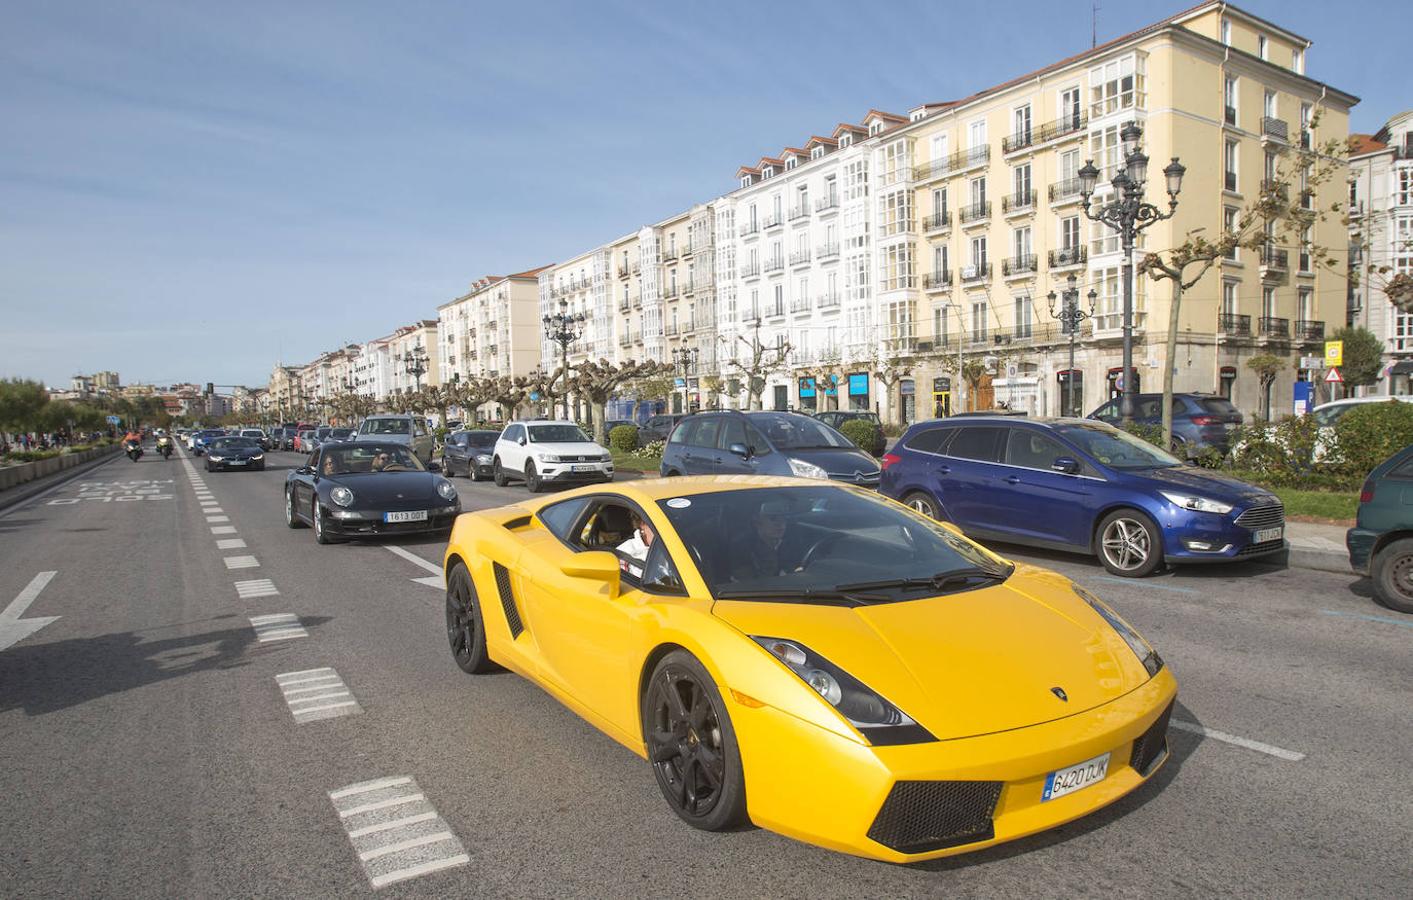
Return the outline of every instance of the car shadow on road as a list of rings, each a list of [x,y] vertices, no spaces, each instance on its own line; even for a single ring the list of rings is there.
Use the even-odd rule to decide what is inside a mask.
[[[162,625],[135,631],[43,642],[33,638],[0,652],[0,713],[19,708],[31,717],[61,711],[101,698],[196,673],[243,666],[254,657],[277,650],[288,642],[259,643],[246,617],[228,613],[207,620],[214,630],[168,638],[148,637],[165,629]],[[299,621],[310,632],[331,620],[331,616],[308,616]],[[202,623],[179,623],[169,627],[186,628]]]
[[[11,531],[18,531],[34,527],[40,524],[41,520],[37,519],[20,519],[0,518],[0,533]]]
[[[1282,553],[1261,560],[1228,562],[1166,564],[1151,576],[1131,580],[1137,585],[1149,579],[1170,577],[1177,580],[1192,579],[1226,579],[1252,577],[1289,568]],[[1017,555],[1042,564],[1051,562],[1084,566],[1098,575],[1110,575],[1099,560],[1093,556],[996,541],[983,541],[985,546],[1003,555]]]
[[[946,872],[1004,860],[1068,841],[1118,822],[1164,793],[1176,779],[1186,760],[1206,738],[1200,734],[1170,728],[1168,736],[1169,757],[1158,772],[1128,794],[1108,806],[1073,821],[1041,833],[976,852],[912,864],[908,868],[921,871]],[[1173,708],[1172,719],[1191,725],[1201,724],[1193,712],[1178,701]]]

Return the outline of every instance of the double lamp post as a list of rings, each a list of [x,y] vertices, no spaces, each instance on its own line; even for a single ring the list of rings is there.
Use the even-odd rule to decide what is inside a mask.
[[[567,300],[560,299],[558,312],[542,316],[542,322],[546,338],[559,345],[561,352],[562,371],[565,384],[564,397],[565,418],[571,418],[569,412],[568,389],[569,370],[568,359],[568,347],[582,336],[588,318],[582,313],[569,313]]]

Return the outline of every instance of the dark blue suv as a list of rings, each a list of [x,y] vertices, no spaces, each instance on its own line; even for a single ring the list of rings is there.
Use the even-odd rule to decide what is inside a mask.
[[[1233,478],[1186,464],[1140,439],[1099,421],[1068,418],[1007,418],[960,416],[914,424],[884,458],[880,492],[932,517],[953,522],[969,536],[1096,555],[1111,573],[1131,577],[1147,576],[1166,561],[1191,562],[1244,559],[1284,550],[1284,507],[1274,495]]]
[[[1210,447],[1224,454],[1229,450],[1232,432],[1243,423],[1243,416],[1228,399],[1213,394],[1175,393],[1172,398],[1172,414],[1173,437],[1171,451],[1177,455],[1192,458],[1200,451]],[[1160,428],[1162,412],[1162,394],[1137,394],[1134,399],[1134,422]],[[1115,397],[1091,413],[1088,418],[1095,419],[1117,426],[1122,420],[1120,400]]]

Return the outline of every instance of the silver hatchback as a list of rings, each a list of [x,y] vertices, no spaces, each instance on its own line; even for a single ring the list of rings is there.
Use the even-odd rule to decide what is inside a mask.
[[[353,440],[403,444],[409,447],[417,458],[430,468],[433,454],[433,440],[424,420],[417,416],[389,414],[370,416],[362,422]]]

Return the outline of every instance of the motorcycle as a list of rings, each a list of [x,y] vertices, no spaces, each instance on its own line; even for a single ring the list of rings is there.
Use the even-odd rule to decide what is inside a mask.
[[[138,461],[143,454],[142,446],[135,442],[128,442],[125,446],[126,452],[130,459],[134,462]]]
[[[168,438],[164,437],[158,440],[157,445],[158,451],[164,456],[164,461],[169,459],[173,451],[172,443]]]

